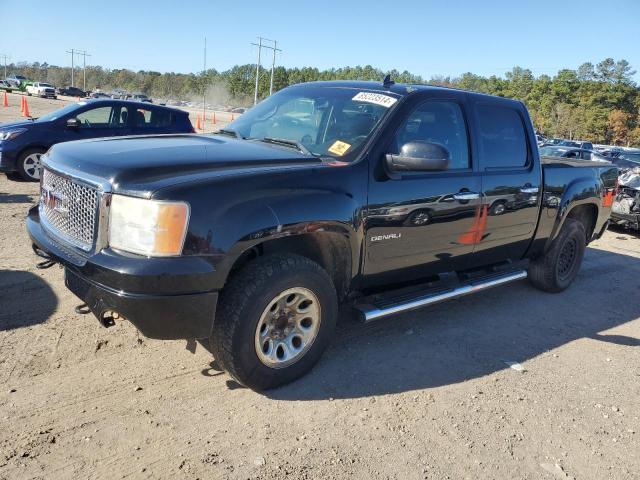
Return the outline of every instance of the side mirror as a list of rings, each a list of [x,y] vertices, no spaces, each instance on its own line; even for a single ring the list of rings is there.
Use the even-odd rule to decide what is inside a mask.
[[[413,141],[405,144],[401,147],[399,154],[386,154],[386,161],[387,166],[391,172],[414,171],[439,171],[448,170],[451,158],[450,153],[447,148],[439,144],[422,141]]]
[[[79,119],[75,118],[71,118],[67,120],[66,125],[69,128],[79,128],[81,125],[81,123]]]

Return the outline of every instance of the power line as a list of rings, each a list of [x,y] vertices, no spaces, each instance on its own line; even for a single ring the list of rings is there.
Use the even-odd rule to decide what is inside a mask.
[[[74,87],[75,85],[75,67],[74,65],[75,55],[83,55],[83,89],[86,90],[86,56],[92,56],[85,51],[78,50],[73,48],[65,52],[71,54],[71,86]]]
[[[1,56],[4,60],[4,77],[6,80],[7,76],[7,59],[12,57],[5,54],[0,54],[0,58]]]
[[[78,52],[78,54],[83,56],[83,91],[87,92],[86,91],[86,56],[92,56],[85,51],[81,51],[83,52]]]
[[[276,56],[276,52],[281,52],[282,50],[277,48],[277,41],[268,39],[263,37],[258,37],[259,43],[254,43],[250,44],[258,47],[258,54],[256,68],[256,76],[254,96],[254,105],[257,104],[258,96],[259,78],[260,70],[261,54],[262,48],[269,49],[273,51],[273,57],[271,70],[270,89],[270,96],[273,92],[273,85],[275,65]],[[272,42],[274,46],[266,45],[262,42]]]

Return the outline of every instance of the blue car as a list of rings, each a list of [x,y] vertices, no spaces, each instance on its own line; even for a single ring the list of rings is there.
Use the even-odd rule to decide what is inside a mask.
[[[194,129],[185,111],[147,103],[107,99],[99,99],[75,103],[37,118],[16,122],[0,124],[0,171],[5,172],[9,178],[21,178],[28,181],[38,181],[40,177],[40,157],[55,143],[104,137],[116,137],[130,135],[193,133]]]

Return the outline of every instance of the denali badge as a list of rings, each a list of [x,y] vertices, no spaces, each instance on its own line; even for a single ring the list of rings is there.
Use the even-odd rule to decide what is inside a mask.
[[[64,196],[56,193],[49,188],[43,186],[41,196],[43,205],[65,216],[68,212],[68,199]]]
[[[391,234],[387,234],[375,236],[371,237],[371,242],[375,242],[383,240],[401,239],[401,233],[393,233]]]

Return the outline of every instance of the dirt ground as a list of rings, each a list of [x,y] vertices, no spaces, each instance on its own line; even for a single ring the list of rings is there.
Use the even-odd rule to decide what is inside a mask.
[[[525,281],[365,326],[346,316],[337,329],[336,339],[314,371],[294,384],[261,394],[242,388],[219,370],[209,352],[199,345],[192,354],[186,342],[147,340],[126,322],[104,330],[92,316],[73,313],[80,301],[65,289],[61,269],[37,270],[23,222],[27,209],[38,200],[37,184],[10,181],[0,174],[0,479],[113,479],[118,478],[255,479],[488,479],[640,479],[640,236],[613,230],[590,246],[577,282],[563,294],[546,294],[534,289]],[[518,362],[525,370],[512,369],[504,362]]]
[[[60,96],[56,100],[33,97],[13,92],[8,95],[9,107],[2,107],[2,101],[4,92],[0,91],[0,123],[18,120],[22,118],[21,111],[21,97],[24,96],[28,102],[29,112],[32,117],[36,117],[78,101],[76,98]],[[226,125],[233,119],[237,118],[239,114],[234,114],[227,112],[215,112],[215,125],[213,122],[214,112],[208,109],[204,114],[206,121],[202,121],[203,111],[194,109],[179,107],[189,113],[190,120],[195,129],[197,125],[197,117],[201,116],[201,128],[197,133],[210,133],[222,128]]]

